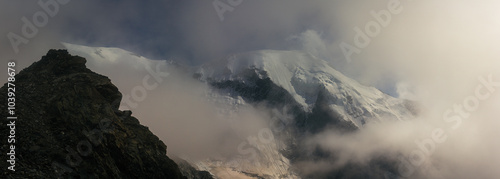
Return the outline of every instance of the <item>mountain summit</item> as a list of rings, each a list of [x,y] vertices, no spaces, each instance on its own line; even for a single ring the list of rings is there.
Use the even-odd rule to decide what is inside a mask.
[[[15,151],[16,155],[15,172],[1,174],[13,178],[121,178],[184,178],[177,164],[166,156],[166,145],[135,118],[131,115],[131,111],[122,111],[118,110],[122,95],[107,77],[97,74],[86,68],[86,59],[71,55],[65,50],[50,50],[42,59],[23,70],[16,77],[16,112],[17,118]],[[1,117],[6,119],[7,109],[6,103],[0,103]],[[9,145],[2,143],[0,151],[9,151]],[[9,134],[8,128],[3,126],[0,130],[1,134]],[[0,100],[7,101],[6,93],[0,93]],[[6,126],[8,120],[1,120],[1,125]],[[6,162],[1,162],[2,168],[7,168]],[[7,92],[7,84],[0,89]]]
[[[391,119],[396,120],[400,120],[405,116],[410,115],[409,111],[405,106],[405,101],[395,98],[383,93],[374,87],[365,86],[352,79],[345,76],[333,68],[325,61],[317,58],[309,54],[297,51],[286,51],[264,50],[234,55],[224,60],[202,66],[198,72],[202,77],[202,79],[218,84],[225,82],[238,82],[247,86],[252,85],[252,79],[253,75],[260,79],[268,79],[277,86],[282,88],[292,97],[294,102],[300,106],[304,112],[311,113],[315,107],[324,106],[335,115],[359,128],[371,120],[377,121]]]

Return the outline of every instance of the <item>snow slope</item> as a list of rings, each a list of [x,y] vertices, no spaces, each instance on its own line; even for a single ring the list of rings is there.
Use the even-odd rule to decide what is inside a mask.
[[[216,81],[232,81],[237,80],[245,82],[247,79],[244,71],[251,69],[258,69],[268,73],[263,78],[268,77],[277,85],[287,90],[302,107],[306,111],[310,112],[313,108],[318,96],[320,89],[324,89],[327,94],[327,100],[329,107],[340,115],[346,120],[360,127],[366,122],[373,119],[378,120],[400,120],[411,113],[404,107],[403,101],[392,97],[383,93],[376,88],[364,86],[356,81],[345,76],[333,68],[325,61],[318,59],[311,55],[297,51],[286,51],[264,50],[234,55],[224,60],[206,65],[200,68],[198,73],[202,74],[204,79],[212,79]]]
[[[137,55],[133,53],[119,48],[103,47],[92,47],[86,46],[67,43],[62,43],[67,49],[70,54],[78,55],[83,57],[87,59],[90,65],[96,66],[101,66],[101,68],[111,65],[121,64],[125,65],[131,69],[137,70],[140,69],[144,69],[144,66],[150,65],[159,61],[148,59],[142,56]],[[96,68],[97,70],[100,68]]]

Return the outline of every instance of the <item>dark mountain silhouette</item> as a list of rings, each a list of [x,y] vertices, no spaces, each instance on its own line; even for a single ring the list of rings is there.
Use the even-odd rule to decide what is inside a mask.
[[[78,56],[72,56],[65,50],[50,50],[42,59],[23,70],[16,77],[16,94],[15,149],[15,171],[5,170],[1,178],[164,178],[186,178],[181,172],[177,164],[166,155],[167,146],[146,127],[140,124],[139,120],[132,116],[132,111],[122,111],[118,109],[122,96],[117,87],[106,77],[93,72],[85,67],[86,59]],[[10,122],[6,120],[0,120],[0,132],[2,136],[0,148],[2,152],[10,150],[10,145],[7,140],[10,129],[6,125]],[[1,88],[0,99],[5,102],[0,103],[1,119],[7,119],[7,84]],[[4,161],[0,164],[2,168],[7,168],[9,163]]]

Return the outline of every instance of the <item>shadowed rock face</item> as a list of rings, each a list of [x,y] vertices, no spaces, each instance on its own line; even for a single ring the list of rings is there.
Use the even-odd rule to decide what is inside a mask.
[[[107,77],[97,74],[86,68],[84,58],[70,55],[66,50],[50,50],[46,56],[20,72],[16,77],[16,126],[16,136],[15,151],[16,155],[15,172],[6,169],[9,165],[4,159],[0,164],[2,168],[2,176],[7,176],[13,178],[67,178],[71,177],[76,178],[184,178],[179,170],[179,166],[166,156],[166,145],[146,127],[140,124],[136,118],[132,117],[130,111],[119,111],[118,109],[122,95]],[[7,142],[9,131],[7,124],[7,85],[1,88],[0,101],[0,110],[1,122],[0,133],[2,137],[0,147],[5,160],[10,146]]]

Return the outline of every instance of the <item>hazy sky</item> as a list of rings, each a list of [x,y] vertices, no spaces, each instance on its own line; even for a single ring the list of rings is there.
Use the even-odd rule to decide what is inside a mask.
[[[210,60],[224,58],[227,54],[264,49],[298,49],[305,50],[331,62],[336,69],[366,84],[373,85],[392,95],[397,96],[395,86],[405,74],[421,61],[444,57],[451,54],[439,50],[443,48],[465,54],[455,55],[462,58],[476,54],[485,55],[480,49],[492,54],[492,40],[498,38],[497,32],[499,21],[497,12],[498,2],[486,0],[476,3],[463,0],[453,1],[449,0],[436,2],[429,0],[414,1],[402,0],[379,0],[375,1],[361,0],[352,1],[320,0],[303,1],[299,0],[242,0],[232,5],[225,0],[215,1],[156,1],[152,0],[136,1],[131,0],[109,1],[90,0],[86,1],[62,1],[48,0],[34,1],[0,1],[1,18],[0,41],[2,59],[17,59],[25,66],[36,60],[50,48],[60,48],[59,41],[86,45],[120,47],[154,59],[166,59],[174,56],[186,63],[198,65]],[[32,23],[35,16],[43,23],[43,17],[37,16],[38,11],[45,11],[37,2],[58,2],[59,7],[53,17],[49,15],[48,22],[37,28],[38,32],[31,38],[26,38],[29,42],[18,45],[19,51],[15,53],[7,36],[10,32],[25,37],[22,32],[23,16]],[[342,42],[355,46],[356,26],[366,34],[366,25],[376,21],[381,28],[375,36],[369,38],[370,43],[348,58],[352,61],[348,63],[340,47]],[[388,23],[382,24],[371,12],[379,13],[393,9],[389,19],[380,15]],[[469,50],[469,44],[480,50]],[[417,64],[406,66],[407,61]],[[222,22],[219,15],[221,11],[224,18]],[[214,2],[221,2],[215,9]],[[54,6],[48,8],[54,11]],[[394,67],[404,70],[394,70]]]

